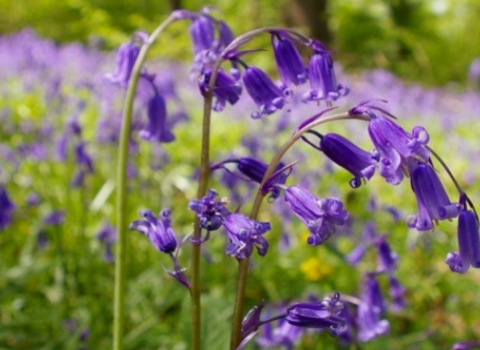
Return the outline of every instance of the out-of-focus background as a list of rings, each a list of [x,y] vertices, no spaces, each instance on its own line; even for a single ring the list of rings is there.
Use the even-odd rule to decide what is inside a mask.
[[[395,0],[391,1],[383,0],[334,1],[322,0],[249,0],[245,1],[225,0],[212,0],[208,4],[219,9],[224,19],[239,33],[259,26],[285,25],[299,29],[322,41],[330,48],[339,53],[338,59],[347,69],[378,68],[388,69],[403,78],[431,85],[446,84],[452,82],[466,84],[468,65],[480,54],[478,43],[480,32],[478,17],[480,10],[480,2],[473,0]],[[4,15],[0,25],[0,33],[5,34],[14,32],[26,27],[32,27],[40,36],[52,39],[60,43],[76,41],[109,49],[114,48],[126,40],[132,33],[140,28],[148,32],[170,11],[180,8],[197,10],[206,4],[196,0],[135,1],[131,0],[116,1],[112,0],[73,0],[60,3],[52,0],[41,0],[33,2],[1,0],[0,6]],[[188,57],[189,43],[187,36],[175,37],[175,44],[161,54],[177,58]]]
[[[410,132],[415,125],[422,125],[430,132],[430,145],[441,155],[474,203],[480,203],[479,133],[480,93],[480,2],[475,0],[331,0],[213,0],[208,3],[191,0],[68,0],[0,1],[0,349],[109,349],[111,342],[115,230],[115,159],[125,90],[104,78],[115,69],[115,50],[138,30],[150,32],[174,9],[183,8],[196,12],[208,4],[219,9],[210,13],[229,24],[236,35],[260,26],[289,26],[322,41],[332,51],[338,82],[351,88],[350,94],[334,103],[343,111],[371,98],[389,100],[381,106],[399,118],[397,122]],[[265,298],[270,316],[290,302],[325,296],[335,291],[358,298],[363,292],[366,273],[377,269],[376,245],[364,237],[369,229],[377,236],[384,235],[399,258],[395,274],[405,293],[392,293],[387,275],[378,276],[389,310],[382,317],[390,322],[390,334],[347,347],[351,349],[450,349],[457,341],[480,340],[480,272],[472,268],[465,275],[453,274],[444,262],[447,252],[458,251],[456,220],[439,223],[434,232],[420,232],[406,227],[405,218],[418,210],[408,179],[396,187],[388,186],[379,175],[355,190],[348,185],[351,175],[328,160],[320,153],[302,142],[285,155],[285,163],[299,161],[287,184],[301,184],[320,197],[334,196],[343,200],[350,215],[349,223],[322,247],[307,246],[308,229],[286,208],[283,198],[264,204],[260,219],[272,222],[272,231],[266,235],[271,248],[263,259],[254,254],[246,297],[249,308]],[[188,21],[173,24],[153,47],[146,65],[149,72],[156,73],[155,84],[167,103],[168,124],[176,138],[172,143],[148,143],[138,136],[148,123],[146,109],[152,88],[141,82],[135,105],[129,168],[129,221],[139,220],[138,210],[149,209],[156,213],[167,206],[172,212],[172,224],[180,240],[191,232],[193,213],[187,210],[188,201],[195,198],[202,102],[197,83],[198,73],[191,73],[192,52]],[[189,349],[189,304],[187,291],[164,272],[172,269],[170,258],[156,251],[142,234],[129,233],[125,349]],[[244,90],[239,103],[213,115],[212,163],[230,157],[253,156],[267,162],[301,122],[326,107],[324,103],[304,104],[294,97],[285,109],[257,121],[249,117],[255,106]],[[202,274],[205,349],[227,349],[237,261],[225,255],[225,232],[218,231],[204,244]],[[211,186],[231,201],[230,209],[248,213],[255,186],[220,171],[213,174]],[[244,57],[248,64],[261,66],[274,80],[278,78],[268,34],[249,43],[250,47],[267,49]],[[372,149],[365,123],[355,122],[322,126],[321,132],[336,131],[368,150]],[[340,349],[340,343],[325,332],[308,331],[295,345],[295,349]],[[283,348],[262,332],[245,349]],[[435,162],[436,169],[453,202],[459,197],[445,171]],[[348,263],[349,254],[364,243],[366,256],[356,264]],[[188,277],[189,246],[187,242],[178,257]],[[311,52],[302,51],[306,63]]]

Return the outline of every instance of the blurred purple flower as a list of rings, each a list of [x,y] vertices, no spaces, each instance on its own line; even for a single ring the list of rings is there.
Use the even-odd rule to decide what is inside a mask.
[[[120,46],[117,52],[117,56],[116,60],[117,64],[116,70],[112,73],[106,74],[106,78],[113,83],[118,85],[123,88],[127,88],[133,67],[140,51],[139,47],[133,43],[125,43]]]
[[[44,218],[44,223],[48,225],[61,225],[64,221],[65,215],[65,211],[61,210],[57,210],[52,212],[46,216]]]
[[[29,207],[34,207],[39,205],[41,201],[41,198],[39,194],[35,192],[30,192],[27,197],[26,202]]]
[[[0,185],[0,230],[2,230],[11,223],[11,217],[15,207],[14,203],[11,201],[6,189],[3,185]]]
[[[404,295],[406,290],[400,283],[397,278],[396,279],[393,275],[389,275],[389,293],[390,297],[392,300],[392,308],[394,311],[398,311],[402,310],[405,306],[405,300]]]
[[[139,136],[144,140],[151,142],[159,142],[168,143],[174,141],[175,137],[169,128],[167,122],[167,112],[166,105],[165,101],[161,95],[155,94],[148,102],[148,117],[149,123],[147,128],[140,131]]]
[[[452,350],[465,350],[478,349],[480,348],[480,344],[478,341],[474,340],[470,340],[468,341],[464,341],[455,343],[451,349]]]
[[[387,241],[387,235],[382,235],[376,239],[375,244],[377,248],[378,254],[378,263],[377,272],[382,273],[391,273],[395,270],[397,261],[399,256],[391,250],[390,246]]]
[[[110,263],[114,262],[114,256],[112,250],[112,245],[116,242],[117,238],[117,233],[116,228],[107,222],[104,222],[103,226],[97,234],[97,238],[100,242],[104,244],[104,248],[105,248],[103,257],[106,262]]]

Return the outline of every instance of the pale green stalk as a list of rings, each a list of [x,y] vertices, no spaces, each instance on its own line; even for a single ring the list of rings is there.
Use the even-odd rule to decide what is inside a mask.
[[[140,51],[132,71],[126,94],[123,113],[118,153],[117,176],[117,202],[116,207],[118,239],[116,246],[115,275],[114,300],[113,348],[115,350],[122,350],[123,346],[125,291],[125,269],[126,263],[127,241],[126,237],[128,224],[127,219],[127,165],[129,154],[129,143],[133,106],[137,86],[142,66],[146,58],[147,53],[151,45],[166,27],[177,19],[171,14],[149,37],[142,47]]]

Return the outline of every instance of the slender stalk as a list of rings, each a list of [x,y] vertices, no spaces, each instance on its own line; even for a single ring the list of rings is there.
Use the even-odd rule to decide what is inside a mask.
[[[319,125],[329,122],[339,120],[355,119],[368,121],[370,118],[366,116],[350,116],[347,111],[343,113],[336,114],[329,116],[321,117],[304,126],[303,128],[295,132],[292,136],[277,152],[270,163],[257,192],[252,208],[250,216],[251,219],[256,220],[263,200],[265,196],[261,193],[260,189],[265,182],[274,172],[281,159],[284,155],[302,135],[312,128]],[[230,349],[231,350],[235,350],[241,342],[241,324],[243,316],[243,308],[247,274],[248,270],[249,260],[248,258],[239,261],[239,274],[237,286],[237,297],[235,301]]]
[[[428,146],[425,147],[431,152],[431,153],[440,163],[447,173],[451,179],[460,195],[464,194],[465,193],[455,178],[453,174],[449,168],[443,160],[433,149]]]
[[[201,314],[200,281],[200,244],[193,244],[191,254],[191,282],[190,293],[192,306],[191,313],[192,331],[191,329],[192,350],[201,350]],[[213,96],[210,88],[208,93],[204,95],[204,104],[202,128],[202,140],[200,162],[200,174],[199,183],[197,191],[197,198],[203,197],[207,192],[210,173],[209,162],[210,154],[210,132],[212,100]],[[195,217],[194,226],[193,238],[195,242],[201,241],[201,237],[202,231],[200,227],[199,217]]]
[[[238,259],[238,273],[237,290],[235,302],[234,307],[234,315],[233,319],[231,335],[230,344],[230,350],[236,350],[238,346],[241,342],[241,334],[242,322],[244,310],[244,302],[245,296],[246,282],[248,273],[249,261],[249,257],[244,259]]]
[[[155,30],[149,37],[145,44],[142,46],[132,71],[126,94],[122,119],[122,123],[118,153],[117,176],[117,200],[116,207],[118,239],[116,246],[114,301],[113,347],[114,350],[123,350],[124,317],[125,281],[125,274],[127,243],[126,237],[128,224],[127,219],[127,192],[126,188],[127,184],[127,163],[129,155],[129,142],[134,98],[142,66],[146,58],[147,53],[151,45],[166,27],[177,19],[172,14],[161,24]]]

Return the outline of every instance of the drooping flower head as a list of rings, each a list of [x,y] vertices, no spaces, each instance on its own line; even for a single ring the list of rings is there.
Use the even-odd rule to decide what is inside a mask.
[[[282,83],[287,87],[291,84],[297,86],[306,82],[308,78],[308,71],[298,51],[293,43],[288,39],[282,37],[281,33],[276,32],[271,34],[271,38],[276,64]]]
[[[200,220],[200,227],[209,231],[213,231],[219,229],[226,217],[231,214],[229,210],[224,206],[228,204],[228,200],[224,198],[218,198],[218,195],[216,191],[210,188],[206,196],[198,200],[191,200],[188,206],[189,210],[196,212]]]
[[[117,65],[116,70],[112,73],[107,74],[105,77],[113,83],[118,85],[123,88],[127,88],[133,67],[140,51],[140,47],[131,42],[121,45],[117,52],[117,59],[116,57]]]
[[[174,252],[177,247],[177,241],[175,237],[175,234],[171,225],[170,210],[165,209],[160,212],[158,219],[155,217],[151,211],[145,210],[141,212],[142,219],[135,221],[130,224],[129,228],[145,235],[148,237],[152,244],[158,251],[169,254]]]
[[[259,255],[264,256],[267,252],[269,245],[263,235],[271,229],[269,222],[257,222],[247,217],[240,213],[230,214],[224,221],[223,224],[227,232],[228,238],[230,243],[226,247],[225,251],[227,255],[240,259],[248,258],[252,253],[255,246]]]
[[[345,324],[345,320],[339,317],[339,315],[345,306],[339,300],[339,295],[337,292],[332,299],[326,298],[321,302],[305,302],[297,303],[288,308],[287,311],[286,321],[292,325],[299,327],[306,328],[329,329],[331,334],[334,335],[338,334]]]
[[[378,254],[378,265],[377,272],[388,273],[392,273],[396,268],[396,264],[398,259],[398,255],[392,251],[388,242],[387,241],[387,235],[382,235],[376,239],[375,244],[377,248]]]
[[[311,234],[307,241],[308,244],[314,246],[321,244],[336,232],[336,226],[341,226],[345,224],[348,217],[348,212],[343,209],[343,204],[340,200],[333,198],[320,199],[316,197],[303,187],[297,185],[286,188],[285,195],[285,201],[297,216],[308,228]]]
[[[389,332],[389,322],[386,320],[381,320],[380,316],[386,311],[386,304],[382,294],[375,274],[367,273],[364,283],[364,287],[357,313],[358,337],[359,341],[366,342],[376,338]]]
[[[215,82],[215,88],[214,86],[213,94],[216,99],[212,107],[213,110],[219,112],[223,110],[227,102],[233,105],[238,101],[242,92],[242,85],[233,77],[227,74],[223,70],[219,70]],[[207,93],[209,89],[209,85],[212,72],[212,68],[206,68],[200,76],[198,82],[200,90],[203,94]]]
[[[375,165],[378,161],[378,154],[375,152],[366,152],[344,137],[338,134],[332,133],[328,133],[325,135],[314,133],[320,137],[319,149],[331,160],[338,165],[349,171],[354,177],[350,182],[351,188],[357,188],[362,184],[362,179],[368,180],[375,174]]]
[[[302,96],[302,102],[325,100],[326,101],[334,101],[343,96],[346,96],[349,92],[349,88],[337,83],[333,65],[333,61],[331,57],[332,53],[326,50],[326,48],[319,42],[314,41],[310,44],[316,53],[311,57],[308,70],[311,89]]]
[[[404,296],[406,289],[400,283],[397,278],[392,275],[389,275],[388,282],[389,280],[389,293],[390,297],[392,300],[392,307],[393,311],[399,311],[405,308],[406,303],[405,300]]]
[[[480,268],[480,250],[479,227],[478,219],[473,211],[467,208],[466,197],[464,194],[460,199],[461,210],[458,219],[458,229],[457,234],[459,250],[459,253],[453,252],[448,254],[445,261],[453,272],[462,273],[466,273],[470,266],[476,268]]]
[[[175,140],[175,135],[171,131],[167,123],[167,110],[165,101],[163,97],[159,94],[155,93],[148,102],[147,115],[148,113],[148,120],[149,122],[147,127],[139,132],[140,138],[149,142],[169,143]]]
[[[385,178],[387,182],[393,185],[399,184],[402,180],[405,174],[408,175],[411,164],[420,162],[425,163],[429,161],[430,151],[425,147],[429,140],[429,136],[426,130],[421,126],[415,126],[410,134],[390,119],[386,117],[377,115],[374,110],[383,111],[383,109],[367,107],[367,105],[362,105],[357,108],[354,108],[349,111],[351,115],[367,114],[371,117],[368,127],[368,132],[376,150],[380,154],[379,172],[381,176]]]
[[[259,108],[259,110],[251,113],[251,117],[254,119],[258,119],[265,115],[269,115],[280,109],[282,109],[286,102],[286,97],[282,90],[274,84],[267,74],[257,67],[249,66],[246,69],[242,77],[245,88],[246,88],[247,92]]]
[[[261,184],[266,172],[268,168],[268,164],[252,157],[242,157],[238,158],[233,158],[214,164],[209,168],[213,171],[221,168],[228,170],[225,165],[231,163],[236,164],[239,172],[246,177],[246,180]],[[275,199],[279,197],[280,191],[277,185],[284,185],[289,175],[290,169],[286,169],[284,163],[280,162],[277,166],[273,175],[265,183],[266,187],[261,189],[263,194],[271,193],[271,198]],[[285,171],[281,170],[285,169]]]
[[[451,202],[441,182],[432,166],[427,163],[418,163],[411,171],[411,186],[417,200],[418,212],[417,216],[412,215],[407,218],[407,225],[411,228],[415,228],[420,231],[427,231],[434,228],[433,220],[443,220],[453,218],[458,215],[458,205]]]

